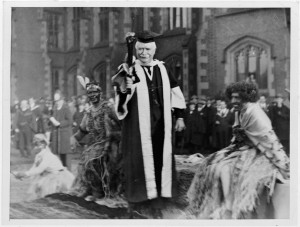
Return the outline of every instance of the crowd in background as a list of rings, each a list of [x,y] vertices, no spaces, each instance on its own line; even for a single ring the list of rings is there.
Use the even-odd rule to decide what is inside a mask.
[[[229,145],[232,138],[232,126],[234,123],[234,114],[232,106],[228,101],[222,98],[198,97],[194,94],[187,103],[187,108],[185,112],[185,119],[186,129],[182,132],[176,132],[174,142],[177,154],[186,153],[190,154],[199,153],[206,155],[214,152]],[[11,119],[12,136],[14,145],[20,152],[23,157],[31,157],[32,143],[34,134],[41,133],[46,134],[50,142],[51,140],[51,132],[53,132],[53,128],[49,120],[52,115],[55,102],[48,98],[43,98],[37,99],[31,98],[27,100],[16,101],[11,108],[12,120]],[[261,107],[267,114],[280,141],[285,148],[289,155],[289,128],[290,114],[289,105],[287,105],[282,95],[278,94],[274,99],[268,99],[263,94],[258,101]],[[86,95],[79,96],[74,96],[66,102],[72,117],[72,133],[74,134],[78,129],[85,112],[91,107]],[[87,135],[80,143],[81,147],[76,149],[84,148],[88,142],[89,138]],[[113,99],[109,99],[110,103],[113,104]]]
[[[185,114],[185,120],[186,128],[184,132],[176,133],[175,145],[179,154],[186,153],[190,154],[199,153],[207,155],[219,150],[229,145],[232,138],[232,129],[235,119],[234,109],[231,103],[227,100],[223,98],[197,97],[195,94],[187,103],[187,108]],[[279,94],[272,98],[267,99],[265,95],[261,95],[258,101],[261,108],[266,112],[270,119],[273,127],[280,141],[283,145],[288,155],[289,155],[289,137],[290,119],[289,98],[285,100],[282,94]]]
[[[42,98],[38,99],[32,98],[27,99],[19,101],[15,101],[14,105],[11,108],[11,132],[13,140],[12,141],[14,146],[19,150],[22,157],[31,157],[32,141],[35,134],[41,133],[46,135],[49,141],[53,140],[53,125],[50,120],[54,113],[55,107],[55,101],[49,98]],[[81,95],[79,96],[74,96],[70,99],[65,101],[67,107],[71,114],[71,125],[68,126],[74,134],[78,129],[85,112],[90,108],[90,104],[87,99],[87,95]],[[79,141],[82,148],[88,143],[88,136],[83,141]]]

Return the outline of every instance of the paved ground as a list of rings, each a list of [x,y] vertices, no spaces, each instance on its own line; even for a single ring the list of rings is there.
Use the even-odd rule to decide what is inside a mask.
[[[50,197],[32,201],[27,201],[27,191],[29,187],[30,181],[29,179],[19,180],[14,177],[13,174],[10,174],[10,217],[13,219],[26,219],[35,218],[39,219],[43,218],[52,219],[58,219],[62,218],[73,219],[91,219],[95,218],[100,219],[122,218],[120,219],[129,218],[125,208],[110,208],[99,205],[93,202],[88,202],[83,199],[64,194],[51,196]],[[22,158],[18,150],[12,147],[11,150],[11,160],[10,164],[12,173],[18,171],[25,171],[32,167],[34,160],[34,156],[27,158]],[[184,213],[182,204],[178,205],[171,203],[163,211],[164,218],[171,219],[176,219],[181,217]],[[73,155],[72,164],[72,171],[75,176],[76,173],[77,166],[79,159],[79,153]],[[134,218],[140,219],[144,217],[152,218],[147,208],[141,210]],[[142,216],[138,215],[142,213]]]

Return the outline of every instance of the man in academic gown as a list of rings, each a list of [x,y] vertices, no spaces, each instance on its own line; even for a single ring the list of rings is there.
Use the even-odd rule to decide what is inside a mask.
[[[176,119],[175,130],[181,131],[186,127],[183,120],[184,110],[186,107],[184,97],[175,79],[168,70],[162,61],[153,60],[156,49],[154,38],[159,35],[149,31],[144,31],[134,35],[137,39],[135,46],[137,59],[130,70],[125,63],[119,67],[118,73],[128,72],[132,69],[133,74],[137,77],[139,82],[133,83],[132,79],[128,78],[126,84],[115,88],[116,94],[115,106],[118,118],[122,121],[122,149],[124,161],[125,183],[125,195],[131,207],[142,202],[150,203],[154,213],[154,218],[161,218],[162,214],[159,211],[162,207],[156,204],[162,204],[162,198],[170,198],[176,195],[176,179],[174,155],[172,149],[172,109]],[[126,94],[126,89],[131,88],[131,94]]]

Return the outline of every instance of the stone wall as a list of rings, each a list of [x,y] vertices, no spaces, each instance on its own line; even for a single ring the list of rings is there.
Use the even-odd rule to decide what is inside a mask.
[[[271,50],[271,70],[269,79],[272,85],[270,86],[269,93],[272,96],[279,92],[283,93],[284,89],[288,87],[289,75],[288,65],[289,63],[289,54],[290,52],[288,43],[289,37],[289,32],[286,23],[284,9],[259,9],[215,17],[211,19],[210,28],[213,34],[208,40],[211,46],[211,56],[209,60],[210,68],[209,66],[210,82],[210,89],[217,91],[221,90],[225,87],[224,76],[226,75],[224,63],[223,61],[225,48],[243,37],[252,37],[254,38],[270,44]]]

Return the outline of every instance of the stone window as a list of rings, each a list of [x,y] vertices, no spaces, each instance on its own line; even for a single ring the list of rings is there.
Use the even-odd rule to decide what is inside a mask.
[[[109,9],[107,8],[100,8],[99,18],[100,32],[100,42],[103,42],[108,41],[109,37]]]
[[[201,56],[207,56],[207,51],[205,50],[201,50]]]
[[[267,51],[264,49],[260,47],[253,45],[249,44],[235,52],[235,59],[236,75],[236,79],[237,81],[244,80],[248,80],[254,82],[258,84],[259,88],[263,89],[267,89],[268,83],[267,76],[268,74],[267,69],[268,71],[268,66]]]
[[[207,63],[200,63],[201,69],[207,69]]]
[[[201,82],[208,82],[208,76],[201,76],[200,79],[201,77]]]
[[[59,42],[59,23],[61,22],[62,18],[63,17],[59,14],[54,12],[46,12],[47,30],[47,39],[48,37],[47,44],[48,48],[53,49],[58,49],[60,45]]]
[[[169,26],[169,30],[171,30],[175,28],[180,28],[187,26],[187,13],[184,14],[183,11],[185,9],[181,8],[169,8],[168,10]]]
[[[275,94],[274,88],[272,84],[274,81],[274,60],[272,44],[265,40],[252,36],[245,36],[236,40],[229,45],[224,49],[223,62],[224,63],[225,75],[224,79],[225,85],[227,85],[233,82],[244,80],[249,81],[256,83],[261,93],[267,93],[271,95]]]
[[[79,7],[75,7],[73,10],[73,28],[74,34],[73,32],[74,36],[74,48],[79,48],[80,44],[80,19],[83,12],[83,8]]]

